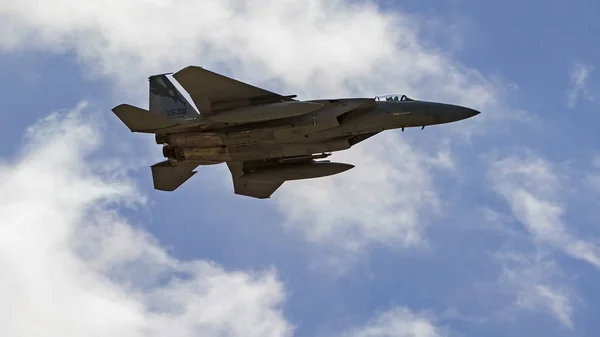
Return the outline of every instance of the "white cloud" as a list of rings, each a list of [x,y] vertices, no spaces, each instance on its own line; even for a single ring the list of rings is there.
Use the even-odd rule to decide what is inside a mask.
[[[314,98],[402,92],[416,98],[437,100],[468,105],[484,112],[472,120],[453,127],[434,129],[436,133],[480,124],[502,110],[498,98],[501,85],[447,57],[443,51],[423,47],[419,29],[420,22],[399,12],[381,11],[372,1],[258,0],[251,3],[231,0],[177,1],[112,0],[94,1],[60,0],[50,2],[41,0],[4,1],[0,9],[0,48],[7,50],[30,48],[63,52],[72,51],[92,73],[114,79],[122,94],[145,102],[147,75],[177,70],[189,64],[201,65],[283,93],[297,93],[302,98]],[[435,198],[436,190],[432,184],[428,168],[434,160],[408,145],[401,136],[377,135],[377,144],[363,144],[338,156],[358,165],[352,171],[333,179],[325,178],[313,183],[307,181],[285,184],[276,198],[288,217],[310,240],[338,244],[348,247],[376,242],[391,242],[407,248],[422,240],[421,223],[426,222],[423,213]],[[304,218],[299,221],[299,209],[304,215],[318,214],[318,225],[307,225]],[[448,148],[436,164],[449,166],[452,150]],[[335,203],[336,207],[327,207],[315,200]],[[349,241],[340,243],[339,232]],[[350,210],[348,215],[341,214],[340,210]],[[230,175],[222,169],[224,180]],[[299,187],[293,192],[291,185]]]
[[[138,0],[123,2],[118,0],[96,1],[59,0],[50,3],[40,0],[25,0],[17,2],[4,2],[0,13],[2,25],[0,44],[6,50],[30,47],[61,51],[74,50],[84,64],[98,74],[112,76],[122,84],[140,86],[149,74],[175,70],[189,64],[200,64],[209,67],[225,67],[242,78],[264,81],[268,79],[280,80],[285,90],[295,90],[307,95],[345,95],[355,91],[370,95],[380,91],[401,90],[413,95],[452,99],[479,106],[494,102],[493,85],[475,71],[466,69],[446,58],[440,53],[426,50],[419,44],[418,23],[409,17],[396,12],[382,12],[371,2],[350,3],[345,1],[293,0],[278,1],[260,0],[249,5],[241,1],[206,0],[201,2],[149,1]]]
[[[469,123],[480,123],[501,110],[497,83],[447,57],[443,51],[424,48],[419,33],[419,22],[399,12],[381,12],[372,2],[300,0],[258,0],[251,3],[231,0],[182,1],[114,0],[92,1],[64,0],[2,1],[0,8],[0,50],[32,49],[75,54],[86,71],[115,80],[115,88],[129,100],[146,101],[147,75],[177,70],[189,64],[201,65],[283,93],[299,93],[301,98],[365,95],[397,91],[416,98],[437,100],[468,105],[485,112]],[[7,279],[16,295],[35,294],[29,302],[0,304],[6,312],[18,313],[19,307],[47,318],[32,335],[56,333],[66,335],[62,329],[81,329],[72,334],[119,335],[114,328],[130,335],[157,335],[168,329],[170,336],[207,335],[221,327],[245,335],[285,335],[290,328],[277,308],[283,297],[281,285],[271,271],[263,274],[231,273],[205,261],[181,262],[169,256],[143,232],[136,231],[101,201],[112,198],[121,203],[135,198],[133,189],[123,189],[122,177],[107,183],[94,174],[86,174],[81,181],[73,179],[84,174],[71,167],[90,168],[74,156],[55,163],[66,172],[61,180],[51,175],[46,162],[34,162],[48,174],[36,183],[47,188],[45,195],[32,192],[19,202],[44,196],[46,202],[63,208],[34,222],[27,233],[48,235],[60,250],[37,251],[50,240],[41,238],[33,244],[7,245],[0,255],[12,268]],[[276,200],[293,225],[312,241],[354,250],[374,242],[406,247],[420,246],[426,239],[421,228],[428,220],[422,214],[436,209],[437,194],[428,170],[433,166],[452,167],[453,155],[447,147],[439,156],[430,157],[410,146],[403,138],[389,134],[377,136],[377,144],[368,142],[335,157],[357,164],[357,168],[334,178],[286,184]],[[403,309],[383,314],[365,328],[356,330],[355,336],[392,336],[403,330],[407,336],[436,336],[441,334],[430,322]],[[36,265],[14,259],[22,249]],[[89,189],[92,193],[69,199],[73,191]],[[18,171],[11,166],[3,166],[3,177]],[[173,281],[172,274],[186,272],[190,277]],[[52,279],[52,270],[61,270],[62,280]],[[71,232],[77,227],[77,236],[58,235],[63,231]],[[60,142],[53,142],[61,150],[74,150]],[[49,266],[49,275],[41,274],[38,266]],[[97,307],[99,311],[82,312],[81,307]],[[20,207],[5,212],[18,220],[20,214],[12,212]],[[7,316],[18,324],[20,316]],[[335,205],[325,208],[318,200]],[[80,325],[62,324],[67,319]],[[67,243],[80,254],[75,257]],[[71,214],[73,220],[59,218]],[[69,300],[60,302],[58,294]],[[15,329],[31,325],[8,326]]]
[[[366,141],[352,152],[342,152],[334,156],[332,160],[344,162],[351,162],[357,166],[346,173],[326,179],[288,183],[290,188],[280,190],[281,197],[277,199],[278,205],[288,216],[288,226],[292,226],[305,233],[306,237],[313,242],[324,243],[329,247],[352,253],[360,251],[366,244],[377,242],[396,248],[418,247],[427,242],[423,234],[424,221],[420,216],[425,213],[432,215],[438,210],[439,202],[429,171],[431,164],[427,162],[428,156],[418,152],[401,140],[398,134],[389,133],[378,136],[377,142]]]
[[[600,156],[596,156],[592,161],[592,169],[587,173],[586,177],[586,181],[587,185],[593,189],[598,192],[600,192]]]
[[[281,306],[285,296],[283,287],[273,270],[261,272],[228,271],[213,263],[201,260],[181,261],[171,256],[146,233],[131,226],[118,212],[118,207],[145,203],[126,176],[96,168],[103,158],[95,159],[94,152],[102,143],[99,131],[91,120],[85,119],[76,111],[66,114],[54,114],[29,129],[27,141],[18,158],[0,163],[0,213],[2,217],[0,224],[0,304],[0,335],[17,337],[36,336],[199,336],[290,336],[294,329],[283,317]]]
[[[348,332],[342,336],[349,337],[440,337],[448,335],[446,330],[435,325],[433,320],[422,314],[417,314],[406,308],[398,307],[381,313],[371,320],[364,326]]]
[[[496,258],[502,263],[503,267],[502,273],[500,281],[511,289],[514,289],[516,293],[516,304],[519,308],[536,311],[542,310],[552,314],[564,327],[573,328],[572,316],[573,316],[573,295],[566,286],[558,284],[556,280],[561,277],[559,268],[554,261],[550,260],[539,254],[537,256],[529,257],[519,254],[503,252],[496,254]]]
[[[576,63],[572,68],[570,72],[570,87],[568,93],[567,106],[570,108],[574,108],[581,96],[582,97],[588,100],[593,101],[594,97],[590,92],[588,85],[588,81],[591,74],[595,69],[593,66],[581,63]]]
[[[488,176],[492,182],[495,190],[506,199],[514,215],[525,227],[536,241],[543,244],[547,244],[575,258],[585,261],[600,269],[600,249],[592,242],[581,239],[572,234],[564,220],[565,207],[560,197],[563,191],[562,182],[562,176],[555,172],[550,163],[530,153],[520,157],[514,156],[501,159],[492,163],[488,172]]]

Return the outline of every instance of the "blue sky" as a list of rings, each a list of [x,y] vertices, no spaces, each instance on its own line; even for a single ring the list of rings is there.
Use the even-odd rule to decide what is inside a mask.
[[[596,205],[600,191],[600,157],[597,137],[600,51],[593,36],[599,29],[600,4],[590,1],[507,1],[500,3],[476,1],[389,1],[360,3],[288,0],[233,7],[220,0],[185,4],[163,22],[165,8],[159,4],[63,1],[52,6],[34,0],[0,6],[0,66],[4,107],[0,127],[0,173],[4,195],[0,207],[7,220],[1,226],[0,268],[9,271],[0,277],[0,315],[10,318],[2,336],[101,334],[155,336],[168,330],[171,335],[332,336],[595,336],[599,311],[600,230]],[[147,104],[147,75],[175,71],[191,63],[285,94],[297,93],[303,98],[363,96],[400,91],[414,98],[458,103],[482,110],[481,116],[452,125],[386,132],[334,157],[357,165],[349,172],[329,178],[287,183],[268,201],[234,196],[226,166],[203,168],[174,194],[153,191],[149,167],[162,156],[152,137],[131,134],[109,110],[119,103]],[[34,319],[41,322],[38,329],[29,327]]]

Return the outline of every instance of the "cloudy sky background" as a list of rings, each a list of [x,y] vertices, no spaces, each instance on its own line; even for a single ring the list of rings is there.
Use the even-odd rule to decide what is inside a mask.
[[[1,143],[0,148],[0,336],[361,336],[594,336],[598,332],[600,252],[599,201],[600,159],[597,130],[600,83],[597,67],[600,53],[595,36],[600,29],[600,3],[589,1],[412,1],[225,0],[157,1],[0,0]],[[286,183],[269,201],[234,196],[227,167],[205,167],[174,194],[153,191],[149,166],[163,157],[151,136],[131,134],[109,110],[123,102],[147,107],[147,76],[177,70],[192,63],[283,94],[298,94],[302,99],[360,96],[399,92],[414,98],[461,104],[483,111],[478,117],[451,125],[384,133],[332,158],[356,164],[356,168],[332,178]]]

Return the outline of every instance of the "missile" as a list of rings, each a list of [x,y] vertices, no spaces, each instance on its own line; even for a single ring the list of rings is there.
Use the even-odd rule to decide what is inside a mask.
[[[247,123],[286,118],[307,114],[315,111],[321,109],[324,105],[320,103],[311,102],[289,101],[275,103],[255,105],[227,110],[206,115],[207,118],[215,122],[232,123]]]
[[[325,161],[313,161],[313,162],[298,164],[287,164],[276,167],[263,169],[247,173],[238,178],[242,180],[261,182],[270,182],[292,180],[310,179],[338,174],[348,170],[354,167],[354,165],[344,163],[340,163]]]

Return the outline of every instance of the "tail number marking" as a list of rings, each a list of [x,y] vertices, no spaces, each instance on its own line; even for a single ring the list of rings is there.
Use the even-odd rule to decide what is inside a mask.
[[[187,113],[187,109],[185,108],[175,108],[171,109],[167,109],[166,111],[166,115],[169,116],[175,116],[186,115]]]

